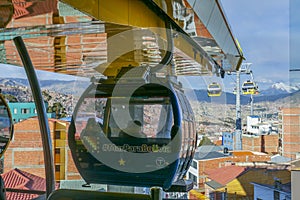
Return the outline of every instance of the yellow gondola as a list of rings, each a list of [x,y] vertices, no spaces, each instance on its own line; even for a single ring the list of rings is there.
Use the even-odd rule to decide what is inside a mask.
[[[212,97],[219,96],[221,95],[222,91],[222,89],[219,83],[214,82],[210,84],[209,85],[207,91],[208,96]]]
[[[248,80],[244,82],[242,86],[242,94],[245,95],[255,95],[259,93],[258,88],[259,87],[255,84],[256,83],[249,80]]]

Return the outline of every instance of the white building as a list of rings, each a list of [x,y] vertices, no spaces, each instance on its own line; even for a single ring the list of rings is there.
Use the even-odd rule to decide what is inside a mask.
[[[283,184],[282,185],[279,181],[275,181],[274,185],[261,184],[257,183],[252,183],[254,186],[254,198],[252,199],[259,200],[270,200],[274,199],[279,200],[291,200],[291,183]]]
[[[261,118],[259,116],[251,115],[252,116],[247,116],[247,126],[246,131],[250,133],[257,134],[258,134],[258,130],[255,125],[258,125],[256,124],[261,123]]]
[[[278,132],[278,122],[270,121],[266,122],[262,122],[261,118],[258,116],[253,115],[251,116],[247,116],[247,120],[246,133],[252,135],[260,135],[273,134],[277,134]]]

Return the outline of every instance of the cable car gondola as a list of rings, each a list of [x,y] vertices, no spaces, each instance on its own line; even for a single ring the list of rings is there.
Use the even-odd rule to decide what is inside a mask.
[[[207,91],[208,96],[213,97],[217,96],[221,96],[222,90],[222,89],[219,83],[214,82],[210,84],[209,85]]]
[[[255,84],[256,83],[249,80],[248,80],[244,82],[242,86],[242,94],[245,95],[254,95],[259,93],[258,88],[259,87]]]
[[[147,83],[128,80],[124,81],[113,79],[100,80],[99,82],[91,84],[82,95],[76,106],[69,129],[69,135],[68,139],[74,161],[78,170],[83,178],[87,183],[94,183],[146,187],[150,187],[157,186],[169,191],[179,183],[181,183],[191,163],[197,143],[196,140],[195,122],[193,113],[190,105],[179,84],[171,81],[165,78],[155,82],[151,81]],[[140,137],[133,134],[134,130],[139,130],[143,133],[144,137]],[[192,189],[192,184],[190,184],[188,190]],[[124,137],[124,132],[130,137]]]

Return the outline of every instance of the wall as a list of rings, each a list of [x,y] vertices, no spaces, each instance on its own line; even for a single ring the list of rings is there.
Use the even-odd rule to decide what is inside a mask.
[[[279,114],[279,120],[280,118],[279,127],[279,132],[282,146],[281,147],[281,155],[294,159],[296,159],[296,155],[300,150],[300,108],[282,108]]]
[[[17,168],[36,175],[43,177],[45,177],[44,161],[42,144],[39,124],[38,122],[38,118],[31,118],[15,124],[14,129],[14,136],[4,156],[4,172],[8,172],[12,169]],[[49,119],[49,125],[52,142],[53,148],[52,146],[55,164],[60,169],[55,171],[56,180],[65,179],[65,180],[72,179],[79,179],[80,177],[78,172],[72,160],[72,157],[69,148],[67,144],[67,136],[68,124],[69,123],[53,119]],[[60,154],[55,153],[55,149],[60,149]],[[59,132],[60,138],[57,137]]]
[[[254,186],[250,183],[252,182],[264,184],[273,185],[274,183],[274,178],[277,178],[281,180],[282,184],[283,184],[287,183],[291,181],[291,173],[290,171],[286,169],[287,170],[275,169],[253,168],[241,175],[226,185],[229,199],[234,197],[235,193],[239,196],[244,196],[253,197],[254,193]]]
[[[243,134],[242,142],[243,146],[243,150],[255,151],[259,152],[272,153],[276,153],[278,152],[279,136],[278,134],[266,135],[261,135],[257,136],[253,135],[247,135]]]
[[[274,199],[274,191],[263,187],[258,185],[254,185],[254,197],[253,199],[257,200],[255,199],[260,198],[262,200],[267,200]]]
[[[230,165],[237,163],[241,163],[248,162],[248,163],[255,162],[261,162],[270,161],[270,155],[264,154],[255,154],[251,152],[247,151],[236,151],[232,154],[234,155],[219,158],[203,160],[199,160],[198,163],[198,173],[199,171],[198,178],[198,188],[203,189],[206,177],[205,171]]]

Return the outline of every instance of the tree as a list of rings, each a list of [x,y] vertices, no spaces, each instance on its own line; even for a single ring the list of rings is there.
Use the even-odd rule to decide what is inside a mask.
[[[214,145],[214,144],[208,137],[204,136],[203,136],[202,140],[200,142],[199,146],[206,145]]]
[[[60,102],[56,102],[54,103],[53,104],[53,105],[48,107],[48,112],[51,113],[55,113],[56,116],[54,117],[57,119],[64,117],[68,116],[67,115],[65,109]]]

